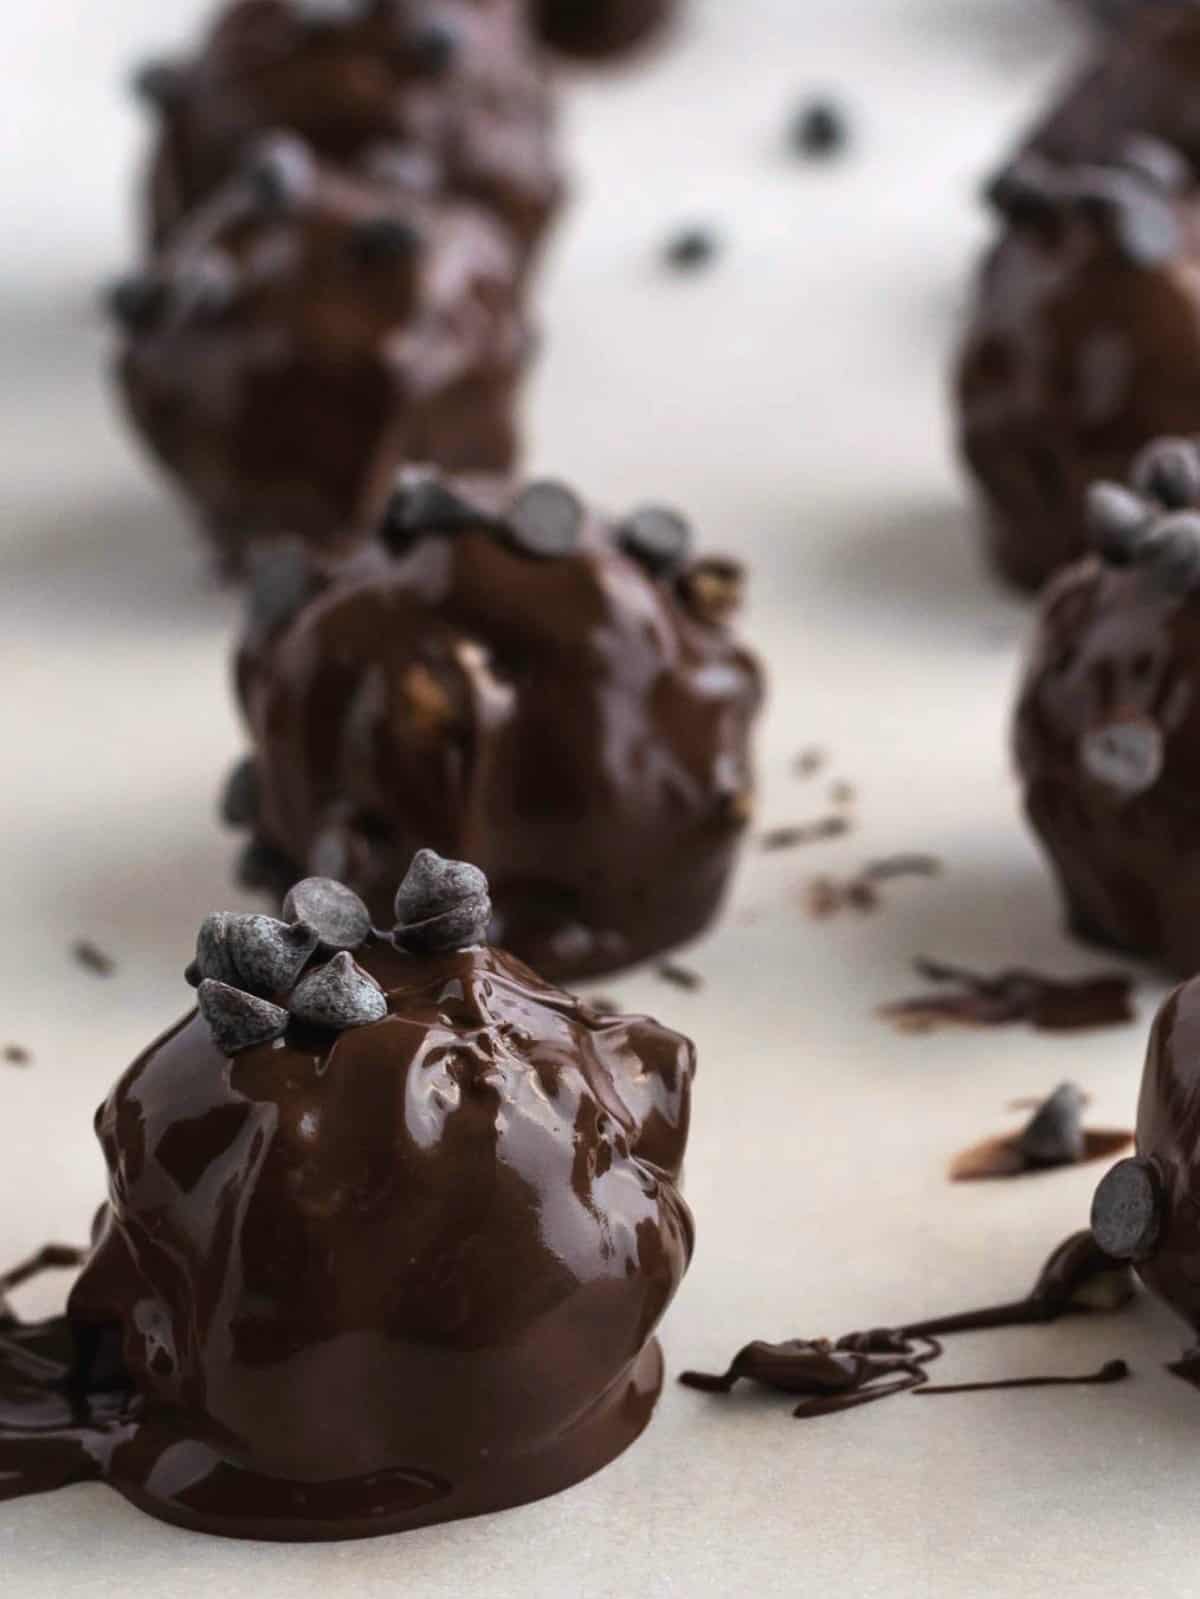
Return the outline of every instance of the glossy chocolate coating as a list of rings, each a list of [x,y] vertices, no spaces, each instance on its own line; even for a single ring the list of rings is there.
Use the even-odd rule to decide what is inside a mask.
[[[418,842],[483,868],[491,884],[494,938],[551,976],[576,978],[619,969],[695,936],[717,912],[751,808],[750,731],[761,701],[760,671],[723,623],[702,607],[704,563],[657,576],[617,546],[612,525],[589,513],[576,552],[544,560],[520,553],[486,529],[419,536],[395,555],[380,538],[314,576],[315,596],[279,628],[252,631],[243,648],[238,680],[259,781],[255,861],[278,861],[275,889],[307,870],[342,877],[381,918]],[[477,506],[500,511],[517,491],[505,481],[463,480],[457,485]]]
[[[1132,260],[1106,221],[1071,205],[1009,217],[982,268],[956,375],[960,449],[981,494],[991,560],[1010,581],[1032,590],[1088,548],[1084,517],[1085,492],[1097,478],[1124,478],[1137,451],[1159,434],[1200,432],[1200,208],[1195,200],[1146,193],[1139,201],[1177,231],[1176,245],[1159,260]],[[1127,175],[1080,171],[1050,175],[1050,182],[1129,186]]]
[[[227,1057],[195,1011],[159,1039],[118,1082],[96,1118],[109,1173],[109,1202],[94,1250],[69,1300],[68,1327],[27,1330],[32,1349],[74,1371],[79,1405],[31,1389],[16,1333],[0,1355],[0,1498],[98,1474],[151,1513],[198,1530],[252,1538],[317,1539],[376,1535],[509,1506],[557,1491],[600,1467],[631,1443],[648,1421],[661,1381],[661,1357],[651,1334],[684,1274],[692,1249],[692,1222],[677,1187],[687,1134],[693,1046],[647,1018],[602,1017],[488,946],[415,958],[374,933],[353,957],[387,994],[387,1019],[330,1035],[293,1021],[284,1039]],[[119,1381],[101,1376],[119,1346]]]
[[[226,559],[236,564],[254,538],[286,533],[325,543],[371,515],[401,461],[428,458],[458,469],[505,470],[517,453],[514,406],[528,339],[522,319],[516,263],[508,235],[482,210],[406,197],[392,188],[317,165],[303,181],[303,147],[283,147],[302,174],[294,198],[271,204],[250,176],[234,179],[184,226],[145,282],[160,286],[160,302],[126,324],[119,361],[119,380],[132,417],[149,446],[194,505]],[[219,294],[196,292],[211,278]]]
[[[609,59],[644,45],[674,17],[679,9],[679,0],[532,0],[534,24],[546,44],[556,51],[588,60]]]
[[[154,97],[163,124],[150,175],[151,232],[158,244],[236,168],[248,143],[280,128],[298,133],[331,163],[374,165],[427,192],[477,202],[508,225],[526,252],[539,242],[561,199],[551,91],[522,0],[374,0],[313,20],[295,0],[238,0],[222,12],[196,57],[170,73],[167,91]]]
[[[1016,711],[1015,746],[1027,813],[1057,872],[1072,927],[1082,935],[1151,958],[1183,976],[1200,967],[1200,596],[1172,594],[1145,566],[1116,567],[1092,556],[1060,575],[1044,597]]]
[[[1174,991],[1160,1010],[1151,1033],[1138,1106],[1137,1131],[1138,1158],[1153,1181],[1156,1214],[1154,1231],[1147,1233],[1147,1248],[1139,1251],[1133,1265],[1146,1284],[1200,1335],[1200,1241],[1197,1230],[1197,1207],[1200,1200],[1200,983],[1192,981]]]
[[[1092,162],[1110,159],[1130,134],[1153,136],[1179,148],[1200,171],[1200,109],[1196,97],[1200,84],[1200,5],[1166,0],[1135,4],[1131,2],[1113,11],[1120,29],[1101,43],[1092,59],[1066,86],[1028,137],[1028,147],[1056,160]]]

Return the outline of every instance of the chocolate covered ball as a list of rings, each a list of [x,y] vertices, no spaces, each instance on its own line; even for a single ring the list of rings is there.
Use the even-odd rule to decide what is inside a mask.
[[[252,834],[242,865],[245,881],[275,891],[303,870],[338,875],[362,895],[377,918],[387,912],[396,877],[421,841],[482,868],[491,882],[494,938],[551,976],[579,978],[625,967],[701,933],[717,912],[752,808],[750,734],[761,701],[761,673],[729,629],[741,595],[742,573],[734,563],[695,556],[688,522],[666,507],[645,506],[615,523],[591,511],[562,483],[445,478],[419,469],[402,475],[379,532],[348,559],[311,566],[286,553],[260,566],[238,676],[253,765],[239,769],[227,795],[226,815]]]
[[[146,1511],[196,1530],[256,1538],[327,1540],[399,1531],[539,1499],[593,1473],[630,1444],[647,1424],[661,1384],[662,1360],[653,1332],[688,1266],[694,1231],[678,1185],[687,1134],[694,1048],[649,1018],[601,1016],[486,942],[487,883],[475,869],[425,853],[397,894],[398,924],[375,931],[345,885],[312,879],[296,888],[293,922],[221,913],[205,921],[190,974],[200,1005],[150,1047],[121,1078],[96,1117],[109,1175],[109,1201],[97,1244],[71,1296],[68,1316],[81,1349],[117,1342],[129,1397],[116,1425],[91,1452],[101,1474]]]
[[[1138,450],[1159,435],[1200,430],[1200,203],[1188,192],[1186,174],[1168,151],[1143,143],[1128,150],[1123,165],[1059,167],[1029,156],[999,176],[989,191],[1002,226],[980,275],[957,370],[957,405],[961,451],[982,498],[990,556],[1002,574],[1021,587],[1033,588],[1088,549],[1084,507],[1089,486],[1099,478],[1123,478]]]
[[[1099,1246],[1115,1258],[1132,1264],[1148,1287],[1200,1336],[1200,1137],[1200,982],[1192,981],[1173,991],[1162,1007],[1152,1028],[1138,1105],[1135,1156],[1117,1164],[1100,1183],[1092,1206],[1092,1229]],[[1200,1367],[1194,1350],[1184,1374],[1200,1382]]]
[[[606,59],[626,53],[647,43],[674,17],[680,8],[678,0],[532,0],[534,24],[546,44],[558,52],[588,60]]]
[[[1196,108],[1200,71],[1200,7],[1190,0],[1093,0],[1093,13],[1111,28],[1089,61],[1066,85],[1028,136],[1028,147],[1058,161],[1090,163],[1110,159],[1130,136],[1150,136],[1178,148],[1195,168],[1200,168],[1200,115]]]
[[[515,395],[527,347],[513,247],[507,233],[480,209],[418,199],[318,162],[302,142],[281,135],[252,151],[240,174],[194,215],[154,266],[117,284],[110,299],[121,333],[118,376],[131,416],[151,450],[188,498],[225,557],[236,565],[252,540],[284,532],[322,543],[367,519],[386,497],[397,465],[410,458],[429,459],[456,469],[504,470],[516,456]]]
[[[1015,748],[1027,814],[1058,876],[1071,926],[1081,935],[1154,960],[1184,977],[1200,970],[1200,555],[1200,451],[1192,441],[1164,440],[1142,453],[1132,486],[1097,484],[1088,505],[1097,552],[1060,574],[1044,597],[1016,711]]]
[[[238,0],[221,12],[198,53],[186,62],[143,70],[137,84],[161,118],[161,133],[150,171],[150,221],[154,242],[163,243],[188,214],[236,169],[248,144],[270,131],[287,130],[299,134],[327,161],[371,168],[404,186],[481,204],[506,224],[527,252],[539,242],[560,200],[562,186],[555,147],[553,103],[545,70],[521,0],[342,0],[334,4],[289,0]]]

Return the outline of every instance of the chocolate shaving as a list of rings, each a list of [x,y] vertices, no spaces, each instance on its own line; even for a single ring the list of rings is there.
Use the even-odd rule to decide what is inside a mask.
[[[1063,1083],[1044,1101],[1035,1105],[1033,1115],[1018,1134],[991,1138],[968,1149],[955,1158],[949,1174],[952,1181],[1015,1176],[1098,1159],[1110,1159],[1133,1140],[1132,1132],[1114,1129],[1086,1130],[1081,1117],[1088,1098],[1072,1083]]]
[[[994,1137],[967,1148],[954,1158],[949,1169],[950,1181],[966,1181],[1016,1177],[1054,1169],[1049,1163],[1030,1162],[1020,1149],[1020,1134],[1007,1137]],[[1134,1135],[1129,1130],[1113,1129],[1089,1129],[1084,1131],[1084,1151],[1075,1164],[1083,1164],[1112,1158],[1131,1143]]]
[[[894,855],[870,862],[862,869],[861,878],[877,883],[905,877],[932,877],[940,875],[943,868],[942,862],[934,855],[911,853]]]
[[[853,804],[857,798],[857,792],[853,785],[844,781],[837,781],[830,788],[830,799],[833,804],[844,807]]]
[[[946,1026],[996,1026],[1025,1022],[1040,1031],[1071,1031],[1127,1024],[1136,1018],[1132,1003],[1133,978],[1121,973],[1107,973],[1081,979],[1059,980],[1020,967],[987,976],[941,962],[922,958],[915,963],[916,971],[930,982],[955,986],[957,991],[923,994],[881,1006],[879,1014],[903,1032],[924,1033]]]
[[[2,1057],[6,1064],[18,1066],[26,1066],[32,1063],[33,1058],[31,1052],[23,1046],[16,1044],[9,1044],[3,1047]]]
[[[19,1287],[50,1270],[71,1269],[82,1265],[89,1252],[84,1248],[53,1243],[44,1246],[32,1256],[0,1275],[0,1295]]]
[[[850,822],[843,816],[833,815],[819,818],[812,822],[776,828],[765,833],[760,842],[761,849],[768,852],[788,849],[845,835],[850,829]]]
[[[793,761],[793,773],[800,778],[810,778],[820,772],[828,763],[828,756],[825,751],[817,747],[810,747],[797,754]]]
[[[851,878],[839,880],[826,876],[813,879],[808,886],[807,903],[809,914],[818,919],[826,918],[848,908],[865,914],[877,910],[883,902],[878,885],[906,877],[932,877],[940,873],[941,863],[933,856],[908,854],[893,856],[870,862]]]
[[[656,968],[656,974],[662,979],[686,991],[697,991],[703,987],[704,981],[700,975],[691,969],[674,962],[663,961]]]
[[[82,967],[97,976],[106,977],[110,976],[116,971],[116,963],[111,957],[90,941],[81,939],[76,941],[71,948],[72,957]]]

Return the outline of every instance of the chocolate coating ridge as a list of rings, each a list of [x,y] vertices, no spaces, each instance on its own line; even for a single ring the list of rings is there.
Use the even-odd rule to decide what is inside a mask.
[[[1086,491],[1097,478],[1124,478],[1138,450],[1158,435],[1200,431],[1200,272],[1200,202],[1141,173],[1115,168],[1056,168],[1026,161],[996,182],[992,195],[1003,216],[1003,231],[984,262],[956,372],[960,449],[983,497],[990,557],[1006,578],[1031,589],[1089,548],[1085,516]]]
[[[532,0],[534,24],[546,44],[556,51],[587,60],[611,59],[643,46],[672,20],[680,9],[679,0]]]
[[[250,541],[284,533],[328,543],[368,516],[386,495],[398,463],[417,456],[458,468],[504,469],[515,457],[514,396],[528,346],[510,238],[482,210],[406,197],[393,188],[320,165],[297,141],[279,138],[261,147],[241,174],[196,213],[141,282],[156,289],[151,303],[124,317],[118,375],[130,413],[149,446],[191,501],[227,560],[240,565]]]
[[[385,170],[400,185],[479,204],[507,224],[527,253],[540,241],[558,205],[563,187],[554,146],[554,109],[548,80],[521,0],[406,0],[341,8],[343,15],[317,20],[292,0],[238,0],[222,12],[196,56],[173,73],[169,94],[153,97],[162,122],[149,185],[151,234],[158,245],[235,170],[247,145],[266,132],[284,128],[302,136],[328,161]]]
[[[749,736],[762,696],[759,668],[724,625],[741,577],[729,563],[688,561],[678,572],[655,570],[622,549],[616,528],[579,504],[575,550],[546,557],[525,548],[505,520],[510,507],[542,506],[556,532],[573,496],[534,493],[502,480],[436,480],[450,506],[437,507],[429,532],[414,535],[393,515],[395,554],[380,536],[343,561],[323,564],[314,595],[281,626],[251,629],[240,654],[239,688],[255,761],[260,804],[252,861],[283,880],[307,869],[340,876],[364,898],[378,922],[389,916],[396,883],[420,842],[483,868],[491,884],[494,938],[549,975],[576,977],[619,969],[696,935],[717,912],[752,803]]]
[[[1200,969],[1200,641],[1200,595],[1179,591],[1155,564],[1153,533],[1145,560],[1122,566],[1092,556],[1061,574],[1045,595],[1019,694],[1015,725],[1015,752],[1028,816],[1057,873],[1071,927],[1085,937],[1155,960],[1181,976]]]
[[[153,1515],[197,1530],[244,1537],[307,1540],[372,1536],[501,1508],[553,1493],[601,1467],[634,1440],[648,1421],[661,1383],[661,1356],[652,1335],[691,1258],[692,1223],[677,1186],[686,1141],[694,1053],[689,1042],[646,1018],[601,1017],[502,952],[482,946],[416,958],[371,933],[353,959],[386,996],[386,1018],[332,1033],[293,1019],[284,1038],[227,1057],[195,1011],[164,1035],[125,1073],[99,1112],[96,1125],[109,1170],[109,1202],[64,1322],[0,1329],[0,1498],[100,1476]]]

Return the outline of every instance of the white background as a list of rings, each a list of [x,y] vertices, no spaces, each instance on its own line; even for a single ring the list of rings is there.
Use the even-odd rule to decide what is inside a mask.
[[[1017,1030],[898,1039],[872,1015],[877,1003],[911,990],[910,959],[922,951],[997,967],[1017,960],[1074,973],[1099,963],[1063,938],[1050,882],[1019,819],[1005,729],[1025,611],[980,571],[943,408],[944,378],[969,264],[984,233],[974,189],[1078,43],[1043,0],[702,0],[676,49],[630,74],[574,83],[567,128],[578,198],[542,286],[545,349],[528,405],[532,460],[617,508],[644,497],[675,499],[693,511],[708,547],[745,555],[755,571],[748,632],[769,663],[773,696],[761,743],[765,825],[821,814],[831,778],[858,786],[860,827],[846,840],[784,855],[749,854],[725,925],[687,956],[708,984],[688,995],[645,973],[602,985],[696,1036],[703,1061],[687,1184],[700,1227],[697,1260],[665,1328],[670,1367],[721,1365],[746,1338],[830,1333],[1020,1293],[1057,1240],[1085,1219],[1095,1168],[1013,1184],[948,1186],[946,1160],[975,1137],[1016,1124],[1007,1103],[1073,1076],[1091,1092],[1099,1125],[1132,1118],[1145,1028],[1159,991],[1144,985],[1140,1027],[1059,1040]],[[32,1068],[0,1067],[0,1259],[15,1259],[50,1236],[81,1237],[102,1185],[90,1114],[115,1074],[189,1002],[180,974],[204,911],[247,902],[227,885],[234,845],[213,823],[213,789],[241,744],[226,682],[236,599],[213,588],[200,551],[119,422],[102,380],[107,341],[92,312],[93,285],[125,259],[141,120],[118,94],[127,62],[184,38],[195,7],[138,0],[47,0],[6,14],[1,136],[0,405],[0,1039],[33,1049]],[[1146,1301],[1133,1314],[957,1341],[940,1372],[945,1380],[1089,1369],[1119,1353],[1138,1374],[1123,1388],[896,1401],[808,1426],[791,1422],[786,1399],[745,1392],[724,1403],[670,1386],[648,1436],[602,1475],[560,1497],[501,1516],[359,1545],[293,1548],[222,1543],[159,1526],[100,1486],[0,1507],[0,1583],[20,1599],[116,1594],[517,1596],[1074,1595],[1193,1594],[1200,1398],[1163,1372],[1185,1334]],[[935,850],[948,864],[939,882],[895,884],[880,915],[812,923],[802,908],[807,878],[895,850]],[[797,96],[828,85],[853,112],[854,153],[830,168],[802,167],[783,154],[781,133]],[[673,224],[711,219],[728,246],[712,270],[683,282],[661,272],[655,252]],[[89,935],[120,962],[106,982],[73,965],[67,946]],[[831,769],[806,785],[790,774],[792,756],[809,743],[830,749]],[[51,1281],[18,1300],[31,1315],[58,1303],[64,1284]]]

